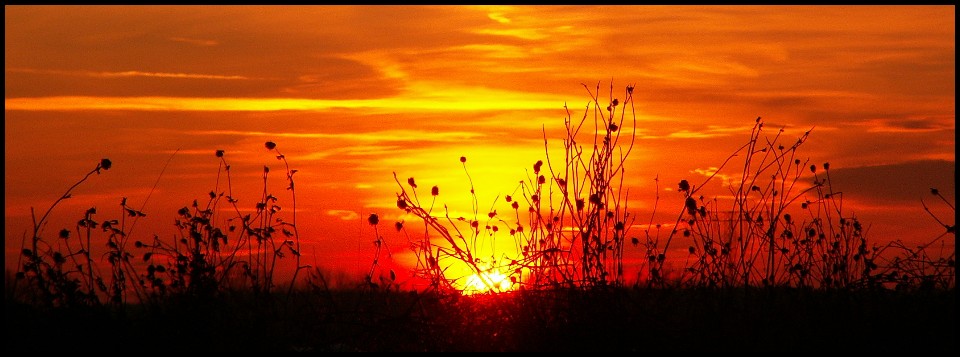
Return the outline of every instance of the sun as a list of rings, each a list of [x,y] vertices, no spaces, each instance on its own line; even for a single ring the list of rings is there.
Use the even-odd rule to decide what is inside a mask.
[[[471,275],[465,282],[463,289],[461,290],[464,295],[468,295],[491,292],[495,293],[508,291],[512,290],[514,286],[509,278],[498,271],[489,271]]]

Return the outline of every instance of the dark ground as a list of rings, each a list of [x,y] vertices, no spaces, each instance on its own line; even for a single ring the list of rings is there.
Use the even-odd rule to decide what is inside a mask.
[[[186,352],[377,351],[439,351],[676,352],[693,351],[716,352],[908,352],[915,353],[956,351],[956,291],[899,292],[887,291],[809,291],[792,289],[668,290],[623,289],[602,291],[518,292],[498,296],[442,297],[430,294],[364,291],[312,292],[256,298],[248,295],[221,296],[215,299],[173,298],[152,306],[129,306],[121,311],[100,308],[44,309],[7,300],[5,353],[77,351],[128,353]]]

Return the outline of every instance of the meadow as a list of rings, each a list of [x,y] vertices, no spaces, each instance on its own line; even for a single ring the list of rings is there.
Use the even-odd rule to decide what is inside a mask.
[[[532,160],[517,193],[496,198],[510,210],[482,210],[472,189],[472,215],[455,217],[443,203],[444,189],[395,172],[396,197],[387,197],[408,220],[389,223],[375,214],[361,218],[373,228],[375,250],[368,273],[358,281],[333,283],[330,272],[306,263],[297,222],[296,170],[275,141],[264,142],[264,149],[274,154],[281,170],[262,169],[263,191],[251,212],[233,196],[230,164],[222,149],[209,153],[218,161],[217,178],[208,194],[175,212],[175,238],[131,236],[127,234],[145,213],[121,200],[121,217],[105,217],[95,209],[57,214],[77,214],[75,227],[46,227],[48,216],[76,187],[109,171],[113,164],[105,157],[41,214],[38,210],[15,270],[5,273],[7,352],[75,351],[92,348],[113,352],[433,351],[892,351],[955,351],[955,252],[936,249],[955,245],[955,223],[922,207],[945,230],[919,246],[896,240],[874,241],[857,217],[844,211],[843,193],[833,190],[830,163],[815,163],[801,153],[811,130],[793,139],[756,118],[744,144],[719,161],[718,170],[701,182],[659,182],[653,214],[640,216],[630,207],[624,167],[636,143],[637,124],[631,85],[615,92],[612,82],[605,100],[599,87],[584,87],[592,102],[580,116],[568,108],[559,147],[544,135],[545,160]],[[409,274],[422,283],[413,287],[397,279],[398,271],[380,265],[386,230],[405,235],[416,261]],[[722,172],[734,177],[722,196],[704,189]],[[517,250],[492,254],[483,249],[495,239],[511,241]],[[955,209],[952,201],[932,187],[926,202]],[[625,249],[644,251],[640,265],[625,267]],[[659,197],[660,184],[671,186],[683,199]],[[270,192],[268,183],[280,174],[286,192]],[[465,179],[472,185],[467,157],[460,157]],[[660,210],[675,215],[669,222],[654,218]],[[279,271],[292,272],[290,279],[278,279]]]

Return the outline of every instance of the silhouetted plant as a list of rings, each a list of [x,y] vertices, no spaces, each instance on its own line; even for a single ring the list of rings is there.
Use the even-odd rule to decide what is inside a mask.
[[[226,162],[224,150],[216,150],[215,155],[219,160],[216,188],[209,193],[207,202],[201,205],[199,200],[194,200],[191,206],[178,209],[176,225],[181,235],[172,242],[166,242],[155,236],[153,241],[148,243],[138,242],[137,247],[150,250],[142,256],[148,264],[144,280],[155,293],[183,292],[197,296],[213,296],[225,289],[243,289],[248,287],[258,294],[269,294],[274,287],[274,273],[279,260],[288,252],[295,257],[294,273],[287,293],[292,293],[300,269],[310,268],[300,263],[300,243],[296,222],[295,189],[293,176],[298,170],[291,170],[284,156],[273,142],[266,142],[265,147],[275,152],[277,159],[285,163],[288,186],[294,203],[292,223],[285,221],[280,215],[279,198],[268,192],[269,167],[264,166],[262,172],[263,188],[260,201],[255,204],[255,214],[242,214],[237,199],[233,193],[230,165]],[[219,214],[231,210],[235,214],[223,220]],[[222,175],[226,180],[226,190],[221,192],[220,179]],[[221,207],[224,200],[229,207]],[[222,227],[219,222],[224,222],[228,226]]]
[[[58,236],[64,243],[68,253],[60,252],[60,242],[49,242],[41,237],[50,214],[61,202],[72,197],[73,190],[95,174],[99,175],[102,171],[109,170],[112,166],[112,162],[105,158],[97,163],[96,167],[75,183],[49,207],[39,220],[31,207],[31,215],[33,222],[29,248],[22,249],[20,258],[27,261],[18,261],[19,270],[15,275],[15,279],[26,281],[27,294],[34,295],[28,299],[47,306],[75,305],[95,305],[100,303],[96,291],[97,286],[102,292],[108,289],[95,271],[96,264],[90,252],[91,247],[90,230],[86,231],[86,246],[80,241],[81,248],[74,253],[70,244],[70,231],[66,229],[59,230]],[[88,229],[96,228],[97,223],[90,218],[96,213],[95,209],[90,209],[78,225],[78,233],[80,225],[87,225]],[[104,230],[117,229],[109,225],[113,221],[105,221],[108,225]],[[66,268],[68,258],[73,264]],[[20,284],[15,284],[14,289],[20,288]]]
[[[507,194],[504,201],[512,207],[515,222],[507,222],[493,209],[487,215],[490,221],[510,227],[509,233],[519,250],[500,257],[476,257],[476,243],[482,232],[493,236],[499,231],[498,224],[481,224],[476,195],[466,166],[466,157],[459,158],[470,181],[474,215],[471,220],[464,217],[452,218],[446,212],[443,220],[432,213],[438,189],[431,190],[434,198],[429,207],[424,208],[416,194],[416,184],[412,178],[408,180],[409,192],[393,174],[401,191],[397,195],[397,207],[425,222],[424,240],[412,245],[419,260],[417,271],[432,280],[434,287],[451,287],[453,278],[445,276],[440,263],[446,259],[453,259],[467,265],[489,290],[497,291],[498,287],[487,275],[492,272],[507,272],[512,283],[533,288],[556,287],[592,287],[623,284],[623,250],[627,235],[634,219],[627,209],[627,193],[623,188],[625,162],[633,146],[635,137],[635,115],[633,111],[632,86],[626,88],[623,102],[613,96],[613,86],[611,82],[609,103],[600,104],[598,83],[596,94],[584,85],[591,98],[581,119],[576,123],[566,111],[563,162],[551,163],[551,153],[546,151],[546,162],[539,160],[533,166],[533,175],[520,182],[521,197],[526,203],[526,220],[522,216],[518,199]],[[429,241],[430,232],[438,233],[445,243],[442,247]],[[592,131],[583,135],[581,130],[589,127],[588,118],[592,121]],[[625,134],[625,124],[631,124],[633,132]],[[587,134],[588,145],[577,143]],[[544,130],[544,147],[549,147]],[[627,121],[627,107],[633,123]]]

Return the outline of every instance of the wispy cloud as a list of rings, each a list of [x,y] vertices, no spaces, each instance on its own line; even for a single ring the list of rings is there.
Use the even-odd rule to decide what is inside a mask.
[[[357,212],[350,210],[326,210],[326,214],[330,216],[336,217],[342,220],[347,221],[351,221],[355,220],[359,218],[359,214]]]
[[[55,70],[45,70],[26,68],[7,68],[8,71],[23,73],[59,75],[92,77],[99,78],[116,78],[139,77],[169,78],[182,79],[204,79],[227,80],[246,80],[255,79],[249,77],[237,75],[223,75],[184,73],[151,72],[141,71],[77,71]]]
[[[385,112],[443,112],[556,109],[561,107],[563,99],[555,96],[517,93],[509,91],[479,88],[475,90],[466,92],[454,89],[449,90],[426,92],[418,90],[413,95],[392,98],[370,99],[346,99],[340,100],[292,98],[199,98],[177,97],[106,97],[72,96],[21,98],[9,98],[5,100],[6,110],[153,110],[176,111],[281,111],[286,110],[309,111],[322,111],[334,109],[368,109],[375,112],[379,110]]]
[[[722,185],[725,187],[730,185],[733,179],[733,177],[729,175],[723,174],[718,173],[719,169],[718,167],[710,167],[706,169],[698,168],[691,171],[692,172],[701,175],[705,177],[713,177],[718,178],[722,180]]]
[[[956,130],[953,118],[939,117],[935,118],[931,117],[927,117],[915,118],[891,119],[879,119],[866,121],[856,125],[866,127],[868,132],[881,133],[920,133],[933,132],[945,130]]]
[[[503,24],[507,24],[511,22],[512,21],[501,13],[497,12],[492,12],[487,15],[490,19]]]
[[[219,41],[200,39],[180,37],[172,37],[168,39],[175,42],[189,43],[188,44],[207,47],[210,46],[215,46],[219,44]]]
[[[415,140],[419,142],[457,142],[484,137],[484,134],[475,132],[436,132],[413,130],[390,130],[362,133],[307,133],[273,132],[226,130],[192,130],[183,132],[184,135],[240,136],[267,137],[303,138],[322,139],[341,139],[345,140],[374,142],[395,141]]]

